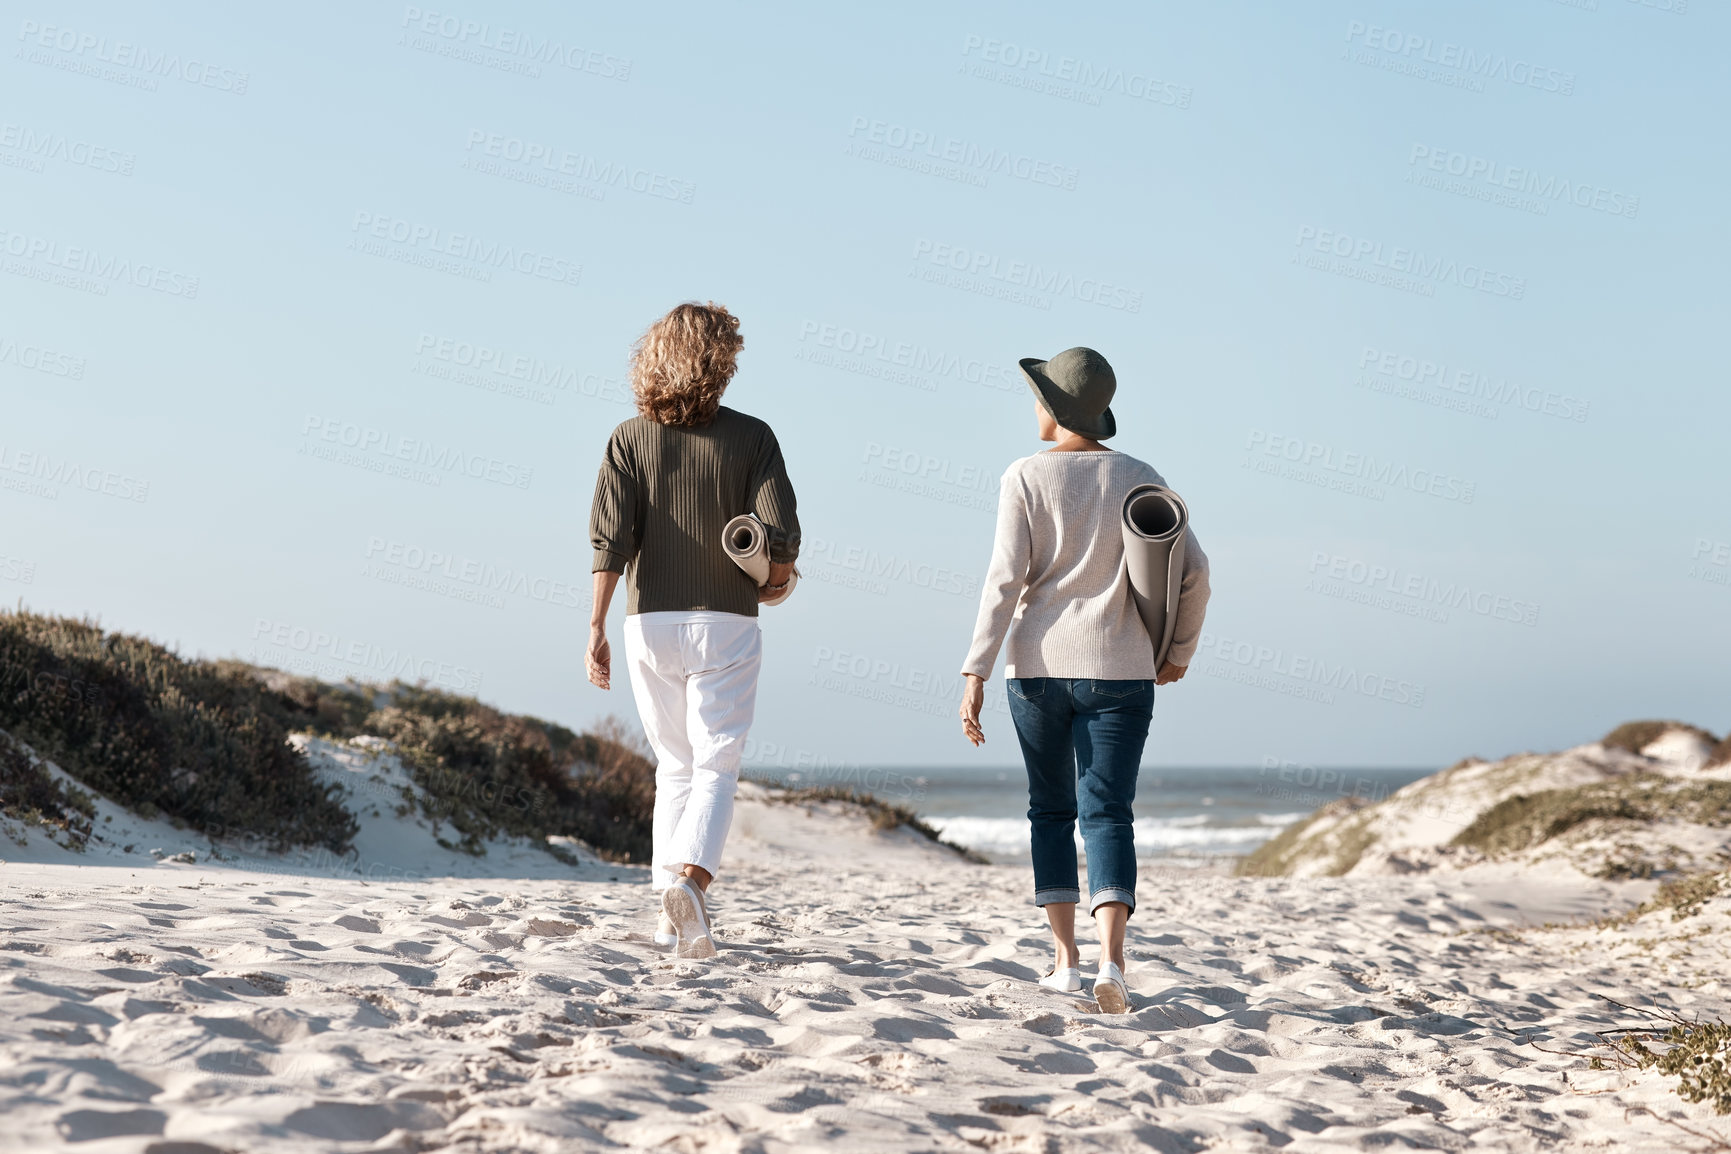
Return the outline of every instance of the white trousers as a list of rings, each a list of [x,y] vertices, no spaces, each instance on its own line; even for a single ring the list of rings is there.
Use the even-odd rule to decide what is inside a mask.
[[[637,710],[657,760],[652,836],[652,882],[657,890],[673,885],[682,866],[690,863],[718,876],[721,854],[732,820],[741,756],[753,717],[761,654],[761,630],[755,618],[714,611],[681,611],[628,615],[624,627],[626,655]]]

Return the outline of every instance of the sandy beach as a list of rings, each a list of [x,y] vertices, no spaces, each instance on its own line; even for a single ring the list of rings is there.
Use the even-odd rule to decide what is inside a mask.
[[[1396,1154],[1731,1154],[1731,515],[1724,319],[1731,306],[1731,158],[1718,117],[1731,107],[1731,0],[994,4],[40,2],[9,14],[0,147],[0,1154]]]
[[[644,871],[585,858],[569,867],[538,851],[502,876],[435,876],[436,846],[407,881],[259,869],[260,863],[74,857],[36,838],[0,868],[0,1147],[118,1152],[663,1149],[681,1151],[1592,1149],[1663,1151],[1709,1148],[1665,1119],[1706,1128],[1707,1108],[1682,1103],[1667,1077],[1589,1068],[1593,1031],[1633,1020],[1603,998],[1717,1014],[1726,1000],[1719,970],[1731,901],[1716,899],[1686,923],[1657,912],[1621,928],[1563,927],[1639,901],[1653,885],[1526,873],[1516,885],[1480,869],[1467,877],[1235,878],[1204,869],[1145,867],[1129,939],[1131,1013],[1102,1016],[1090,998],[1038,988],[1049,954],[1024,867],[974,864],[906,828],[880,833],[845,803],[777,804],[765,788],[746,785],[715,906],[720,955],[704,963],[670,958],[651,943],[653,909]]]

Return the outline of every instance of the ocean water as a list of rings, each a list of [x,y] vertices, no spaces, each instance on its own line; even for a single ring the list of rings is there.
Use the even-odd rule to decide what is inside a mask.
[[[1378,800],[1435,769],[1333,769],[1287,764],[1258,768],[1144,768],[1140,773],[1135,807],[1135,837],[1139,857],[1200,859],[1245,855],[1324,803],[1350,795]],[[1004,862],[1028,860],[1027,786],[1024,769],[1017,767],[979,770],[900,768],[889,769],[833,768],[786,772],[758,771],[755,776],[780,780],[792,785],[847,785],[914,809],[947,839]]]

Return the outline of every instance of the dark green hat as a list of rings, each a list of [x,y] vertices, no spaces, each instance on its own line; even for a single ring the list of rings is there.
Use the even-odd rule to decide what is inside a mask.
[[[1116,422],[1109,405],[1115,394],[1116,384],[1114,371],[1102,355],[1086,346],[1066,350],[1047,360],[1023,358],[1018,363],[1040,402],[1062,428],[1094,440],[1104,440],[1116,435]]]

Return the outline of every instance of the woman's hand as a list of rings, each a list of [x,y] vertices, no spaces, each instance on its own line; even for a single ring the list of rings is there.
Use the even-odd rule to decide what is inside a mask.
[[[592,576],[593,588],[590,633],[586,656],[586,669],[589,682],[602,690],[610,689],[610,647],[605,634],[605,619],[621,573],[607,570],[595,570]]]
[[[787,584],[795,572],[794,563],[775,563],[771,562],[768,583],[758,588],[757,597],[760,604],[781,596],[786,591]]]
[[[602,624],[595,624],[591,626],[586,658],[586,664],[588,679],[592,685],[605,690],[610,689],[610,647]]]
[[[1187,666],[1177,666],[1168,661],[1164,661],[1158,671],[1155,681],[1156,685],[1163,685],[1181,680],[1187,672]]]
[[[959,712],[963,725],[965,737],[977,748],[985,741],[979,718],[983,703],[983,679],[974,674],[964,674],[964,692]]]

